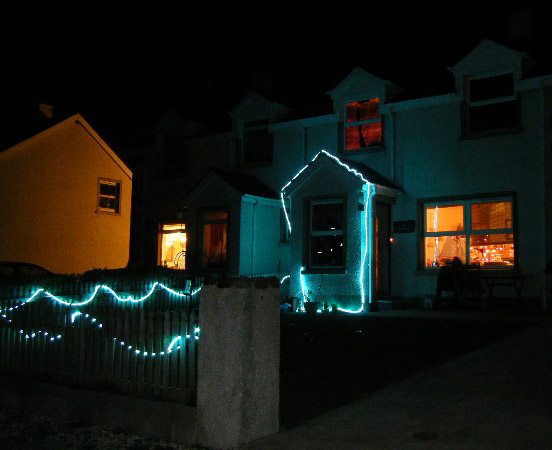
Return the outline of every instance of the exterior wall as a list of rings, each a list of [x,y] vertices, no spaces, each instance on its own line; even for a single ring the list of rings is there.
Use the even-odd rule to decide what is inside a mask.
[[[291,249],[290,276],[290,297],[301,297],[301,282],[300,275],[302,267],[307,268],[305,249],[307,245],[309,223],[308,200],[312,198],[321,198],[344,197],[346,202],[346,209],[345,270],[341,273],[332,273],[326,270],[314,271],[308,271],[303,276],[305,292],[311,291],[313,300],[331,303],[338,303],[341,307],[359,309],[361,301],[360,275],[363,249],[362,245],[363,213],[358,206],[361,195],[363,183],[353,176],[329,161],[323,161],[316,173],[291,194],[291,212],[292,232],[290,238]]]
[[[544,188],[542,162],[543,149],[542,104],[537,91],[525,91],[521,97],[522,113],[522,129],[516,133],[503,134],[476,139],[461,139],[460,106],[457,102],[396,113],[397,142],[396,183],[404,188],[405,194],[399,198],[392,212],[392,221],[417,220],[417,233],[397,234],[392,249],[393,295],[401,297],[417,297],[434,292],[436,272],[429,270],[418,270],[418,249],[423,230],[418,201],[426,198],[468,195],[476,198],[480,195],[507,192],[515,193],[517,200],[517,214],[514,208],[514,224],[517,220],[517,253],[520,269],[531,278],[524,287],[524,297],[542,297],[543,280],[542,273],[545,267]]]
[[[273,274],[282,272],[283,265],[287,265],[288,259],[284,248],[280,243],[280,219],[281,205],[278,200],[269,200],[256,197],[244,196],[241,205],[240,229],[240,275]]]
[[[230,169],[231,165],[230,158],[230,141],[226,135],[218,135],[209,139],[204,138],[190,139],[183,142],[182,151],[186,152],[186,166],[182,168],[181,175],[166,177],[162,171],[162,139],[153,146],[142,150],[144,157],[144,182],[147,187],[145,191],[142,206],[143,213],[137,232],[146,244],[143,257],[147,265],[155,265],[158,261],[158,244],[159,222],[177,220],[183,212],[183,198],[206,174],[211,167]]]
[[[35,263],[57,273],[80,273],[93,268],[123,268],[128,264],[130,225],[132,181],[106,151],[91,137],[83,126],[75,121],[66,126],[51,129],[38,136],[0,154],[0,260],[13,260]],[[97,213],[99,177],[121,181],[121,197],[120,214]]]

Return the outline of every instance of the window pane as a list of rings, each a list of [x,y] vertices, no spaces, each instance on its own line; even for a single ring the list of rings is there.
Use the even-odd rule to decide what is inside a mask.
[[[185,224],[178,223],[180,224],[164,224],[163,227],[163,231],[169,231],[184,230],[185,228]]]
[[[355,102],[347,104],[347,122],[354,122],[373,119],[376,119],[380,117],[379,110],[379,98],[368,100],[365,101]]]
[[[454,205],[450,206],[440,206],[426,207],[426,232],[451,232],[464,230],[464,209],[463,205]]]
[[[517,104],[514,100],[509,102],[502,102],[493,104],[471,107],[469,110],[469,131],[473,133],[513,128],[518,125]]]
[[[471,204],[471,213],[472,229],[475,230],[499,229],[510,228],[512,227],[512,204],[508,200],[503,202],[477,203]]]
[[[117,183],[100,182],[100,195],[113,196],[118,196],[119,191],[119,187]]]
[[[470,85],[470,102],[480,101],[503,97],[514,95],[513,73],[506,74],[492,77],[471,80]]]
[[[364,148],[374,145],[381,144],[382,140],[382,126],[381,122],[371,123],[362,125],[346,127],[346,149],[349,150]]]
[[[311,237],[311,267],[343,267],[343,235],[333,235],[331,236],[315,236]]]
[[[343,231],[343,203],[325,203],[323,204],[312,204],[312,231],[329,231],[336,230]]]
[[[209,213],[205,213],[204,216],[204,221],[214,221],[227,220],[227,216],[228,216],[227,212],[211,212]]]
[[[227,260],[227,223],[212,223],[203,225],[203,237],[202,260],[202,268],[210,268],[225,267]]]
[[[115,211],[118,211],[118,200],[117,198],[109,197],[100,197],[99,202],[99,204],[100,208],[107,209]]]
[[[466,262],[466,237],[463,235],[457,235],[455,236],[450,236],[428,237],[425,238],[425,267],[440,266],[447,265],[451,263],[454,257],[458,257],[464,265]]]
[[[479,264],[485,267],[504,266],[514,266],[514,247],[513,234],[485,234],[483,235],[472,235],[470,243],[470,262]]]
[[[161,259],[160,264],[165,267],[179,269],[185,269],[186,241],[186,235],[185,231],[180,232],[162,233],[161,252]],[[176,225],[163,225],[163,230],[181,230],[184,226],[180,224]]]

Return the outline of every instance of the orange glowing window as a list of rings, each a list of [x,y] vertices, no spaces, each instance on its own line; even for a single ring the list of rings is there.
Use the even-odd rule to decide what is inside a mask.
[[[177,224],[163,224],[160,231],[160,247],[159,264],[165,267],[175,269],[185,269],[186,249],[186,233],[185,224],[179,223]]]
[[[369,100],[349,103],[348,102],[346,112],[345,137],[345,147],[347,151],[355,150],[369,147],[382,144],[382,127],[381,116],[379,110],[379,98]]]
[[[450,264],[456,256],[464,264],[476,264],[486,269],[491,268],[512,268],[515,264],[515,231],[512,223],[513,215],[513,203],[512,199],[483,200],[479,199],[465,199],[454,204],[424,205],[424,219],[425,223],[423,236],[424,242],[424,267],[432,267]]]

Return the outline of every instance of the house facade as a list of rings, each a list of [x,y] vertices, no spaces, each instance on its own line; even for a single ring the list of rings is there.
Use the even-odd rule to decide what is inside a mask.
[[[231,113],[232,130],[215,136],[184,137],[181,148],[186,150],[185,174],[176,192],[178,199],[167,204],[167,214],[181,221],[187,235],[184,246],[187,267],[207,269],[200,252],[205,246],[205,216],[199,221],[198,210],[227,204],[235,225],[228,224],[226,261],[218,267],[233,274],[280,273],[291,297],[312,299],[335,303],[350,311],[366,311],[378,301],[416,299],[435,292],[438,269],[456,257],[466,264],[477,264],[485,271],[524,274],[523,298],[546,309],[550,286],[542,271],[552,256],[550,195],[552,186],[550,176],[551,76],[534,75],[534,68],[528,55],[485,40],[449,70],[456,87],[447,94],[410,99],[402,89],[357,67],[329,93],[334,110],[322,115],[306,117],[250,91]],[[243,195],[266,198],[225,185],[201,180],[212,166],[261,181],[280,200],[279,228],[255,224],[255,234],[266,227],[263,238],[246,239],[252,232],[250,205]],[[161,221],[152,216],[158,234],[145,240],[157,242],[157,264],[163,263],[160,250]],[[261,254],[265,260],[273,262],[256,266],[246,254]],[[211,155],[200,169],[190,172],[190,167],[206,155]],[[514,291],[506,287],[495,295],[514,296]],[[273,194],[266,194],[267,203],[275,206]],[[235,200],[224,198],[234,192]]]
[[[117,268],[126,267],[129,257],[131,203],[132,189],[132,172],[81,116],[77,114],[26,140],[0,153],[0,260],[28,262],[36,264],[56,273],[81,273],[94,268]]]

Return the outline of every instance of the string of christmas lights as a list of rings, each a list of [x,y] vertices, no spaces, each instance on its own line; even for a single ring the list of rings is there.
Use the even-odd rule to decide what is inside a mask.
[[[181,297],[192,296],[196,294],[201,290],[203,286],[201,286],[189,294],[178,292],[170,288],[159,282],[155,282],[152,286],[147,294],[139,298],[134,298],[131,296],[124,298],[120,296],[113,290],[107,286],[103,285],[97,285],[94,289],[92,294],[87,300],[78,302],[67,301],[60,298],[42,288],[37,289],[31,296],[18,305],[0,310],[1,318],[11,324],[12,319],[8,318],[8,314],[30,303],[34,300],[42,293],[49,298],[63,305],[70,307],[84,306],[92,302],[100,289],[104,289],[120,302],[142,302],[149,298],[153,293],[156,287],[159,287],[174,295]],[[164,356],[172,353],[174,349],[178,350],[183,346],[175,344],[183,339],[181,335],[172,339],[169,345],[165,350],[158,353],[139,349],[122,341],[117,338],[113,338],[114,343],[118,341],[121,346],[127,345],[128,350],[134,349],[134,354],[146,357]],[[54,335],[53,333],[41,330],[35,331],[27,331],[20,329],[18,334],[22,334],[26,340],[43,337],[47,339],[51,342],[60,340],[63,336],[60,334]],[[70,322],[74,324],[78,317],[89,321],[100,329],[103,328],[103,324],[98,322],[96,318],[78,311],[74,311],[70,317]],[[193,336],[187,334],[184,339],[190,339],[199,340],[200,327],[195,327]]]

